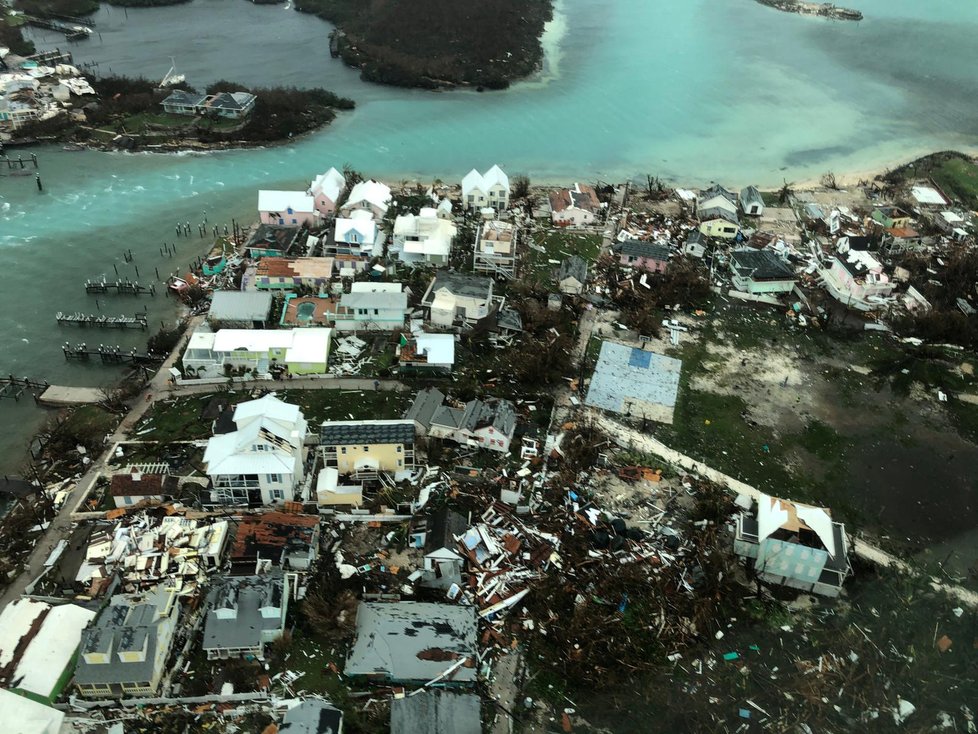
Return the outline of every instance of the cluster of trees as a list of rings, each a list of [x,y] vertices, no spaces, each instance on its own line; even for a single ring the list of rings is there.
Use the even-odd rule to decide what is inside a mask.
[[[658,336],[665,306],[688,306],[702,303],[710,294],[709,285],[699,269],[690,260],[676,259],[671,261],[667,272],[646,275],[646,281],[650,287],[646,288],[640,284],[640,276],[632,277],[630,285],[620,284],[615,296],[615,302],[620,311],[620,319],[622,323],[643,335]],[[618,267],[606,263],[605,267]]]
[[[491,88],[505,88],[511,80],[531,74],[542,61],[543,51],[539,39],[545,23],[552,17],[552,0],[487,0],[481,3],[463,2],[456,0],[377,0],[367,3],[356,0],[296,0],[296,10],[317,14],[339,26],[346,34],[340,41],[340,53],[346,63],[362,68],[363,77],[372,81],[403,86],[437,87],[446,84],[466,84]]]
[[[11,25],[6,17],[0,17],[0,45],[9,48],[15,55],[27,56],[35,53],[35,46],[32,42],[24,38],[20,27]]]
[[[919,277],[914,280],[922,283],[919,288],[934,308],[930,311],[907,316],[897,320],[893,326],[899,334],[915,336],[929,342],[957,344],[972,349],[978,348],[978,317],[964,315],[957,306],[957,299],[962,298],[974,305],[975,289],[978,279],[978,251],[959,251],[950,257],[940,275],[940,285],[932,282],[926,272],[930,261],[926,258],[906,258],[902,265]]]

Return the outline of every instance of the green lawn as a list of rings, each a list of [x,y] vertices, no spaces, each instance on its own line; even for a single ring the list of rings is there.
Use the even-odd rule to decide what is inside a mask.
[[[144,132],[151,126],[169,128],[178,130],[186,127],[193,122],[193,117],[170,114],[162,112],[143,112],[128,116],[121,121],[126,130],[132,133]]]
[[[959,158],[942,161],[940,165],[929,171],[930,177],[949,194],[958,197],[968,206],[974,208],[978,207],[978,165],[971,161]]]
[[[209,394],[202,396],[192,396],[173,400],[159,401],[154,404],[138,427],[136,432],[129,438],[142,441],[156,441],[165,443],[173,441],[202,439],[210,436],[212,420],[202,418],[202,412],[215,395]],[[141,432],[150,429],[145,433]]]
[[[532,238],[533,245],[545,248],[545,253],[530,247],[523,271],[524,278],[538,282],[549,282],[553,273],[559,266],[559,262],[572,255],[577,255],[590,263],[596,259],[600,251],[602,236],[598,234],[587,234],[558,230],[549,230],[535,233]],[[551,264],[550,259],[558,262]]]
[[[282,390],[277,395],[284,401],[299,405],[311,426],[315,426],[326,420],[393,419],[400,418],[410,405],[413,399],[413,394],[409,392],[379,391],[368,390],[360,391],[329,389],[315,390]]]

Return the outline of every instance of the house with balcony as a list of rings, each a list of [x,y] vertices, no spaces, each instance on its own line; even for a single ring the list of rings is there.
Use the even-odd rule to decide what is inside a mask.
[[[851,570],[848,560],[849,547],[844,525],[833,521],[829,510],[776,498],[762,494],[749,508],[736,517],[735,526],[734,551],[749,562],[760,579],[766,582],[831,597],[838,596],[845,580]]]
[[[395,220],[388,253],[402,262],[411,265],[444,265],[448,262],[457,228],[452,221],[439,217],[435,208],[426,207],[421,209],[418,214],[409,214],[398,216]]]
[[[385,283],[366,281],[352,283],[350,292],[341,295],[335,314],[334,326],[337,331],[394,331],[402,329],[409,311],[407,294],[400,283]]]
[[[184,372],[187,377],[206,378],[225,377],[231,374],[252,373],[260,376],[275,373],[287,373],[295,375],[324,374],[327,370],[332,329],[317,327],[271,330],[247,329],[223,329],[213,332],[201,326],[191,336],[182,360]]]
[[[390,188],[384,184],[373,180],[359,182],[353,186],[346,201],[340,208],[340,213],[342,217],[350,218],[354,211],[369,211],[374,219],[382,219],[386,213],[392,200],[392,196]]]
[[[206,506],[236,506],[259,507],[292,500],[296,488],[304,478],[304,445],[307,428],[306,420],[298,407],[288,404],[269,394],[262,398],[236,405],[233,420],[237,430],[209,438],[203,459],[211,486],[202,493],[201,503]]]
[[[91,698],[125,698],[154,696],[158,693],[172,646],[180,610],[176,589],[161,585],[148,592],[113,596],[95,620],[82,632],[80,648],[75,670],[74,683],[81,696]]]
[[[462,180],[461,184],[462,192],[462,207],[471,211],[479,211],[486,208],[491,208],[498,212],[508,209],[510,196],[510,185],[508,175],[497,165],[493,165],[485,174],[481,174],[475,169],[471,170]]]
[[[516,255],[519,229],[514,224],[497,220],[491,220],[483,223],[478,230],[474,249],[473,270],[478,273],[484,273],[492,275],[501,275],[507,278],[515,277],[516,271]]]
[[[449,327],[459,323],[473,324],[489,315],[493,306],[493,280],[488,277],[440,271],[432,280],[422,298],[421,306],[428,310],[431,323],[440,326]]]
[[[352,212],[350,217],[336,218],[332,245],[327,245],[336,255],[351,255],[359,257],[370,257],[378,243],[378,227],[370,211],[361,209]]]
[[[327,421],[322,424],[320,432],[320,449],[325,467],[337,469],[340,475],[348,475],[360,479],[376,478],[380,472],[396,475],[413,470],[415,463],[415,429],[413,420],[395,420]]]
[[[346,184],[344,175],[333,166],[329,170],[313,179],[307,192],[308,195],[313,197],[315,210],[324,218],[335,214],[337,204]]]
[[[298,191],[260,190],[258,196],[258,208],[260,221],[264,224],[299,226],[304,225],[312,227],[319,224],[319,216],[313,197],[304,192]]]
[[[265,647],[281,637],[284,631],[289,597],[288,577],[280,572],[261,575],[218,577],[212,580],[206,601],[207,609],[203,633],[202,647],[208,660],[247,659],[265,660]]]

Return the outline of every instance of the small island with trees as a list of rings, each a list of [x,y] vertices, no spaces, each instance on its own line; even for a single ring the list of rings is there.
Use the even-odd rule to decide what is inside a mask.
[[[359,68],[365,80],[392,85],[433,89],[469,85],[481,89],[501,89],[539,69],[543,59],[541,38],[545,25],[553,16],[552,0],[487,0],[477,3],[454,0],[378,0],[368,3],[357,0],[295,0],[294,6],[297,11],[312,13],[336,25],[337,29],[331,37],[331,51],[349,65]]]

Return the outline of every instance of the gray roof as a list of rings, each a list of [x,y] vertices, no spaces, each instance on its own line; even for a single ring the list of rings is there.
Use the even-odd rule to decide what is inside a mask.
[[[815,203],[810,202],[804,204],[803,208],[806,216],[812,219],[823,219],[825,215],[823,211],[819,205]]]
[[[271,293],[255,291],[248,292],[220,290],[214,292],[208,316],[219,321],[264,321],[268,319],[274,297]]]
[[[436,388],[430,387],[418,392],[411,406],[405,413],[403,417],[406,420],[410,420],[415,422],[426,428],[430,426],[431,420],[435,412],[443,403],[445,397],[443,393]]]
[[[567,278],[572,277],[582,284],[586,283],[588,268],[586,261],[575,254],[563,260],[558,273],[558,282],[562,281]]]
[[[161,103],[165,105],[192,106],[197,106],[203,103],[206,99],[206,95],[177,89],[172,91]]]
[[[455,537],[463,534],[468,528],[468,523],[465,517],[458,513],[453,511],[446,507],[441,507],[430,519],[429,529],[426,534],[425,551],[430,552],[443,548],[455,549],[457,544]]]
[[[259,647],[262,643],[263,631],[284,629],[285,615],[285,586],[282,574],[272,574],[264,576],[227,577],[215,579],[207,596],[208,609],[204,627],[202,648],[206,650],[217,649]],[[236,609],[236,618],[222,619],[217,616],[216,609]],[[260,611],[264,606],[283,610],[279,616],[263,617]]]
[[[412,420],[401,420],[399,421],[360,421],[338,422],[323,422],[320,431],[320,444],[328,446],[366,444],[413,444],[415,437],[415,427]]]
[[[709,238],[704,234],[698,230],[692,230],[686,240],[686,245],[693,245],[697,244],[706,247],[708,244]]]
[[[467,657],[471,664],[459,666],[444,682],[471,683],[476,679],[477,623],[475,607],[418,602],[380,603],[361,602],[357,610],[356,639],[343,672],[348,676],[378,676],[396,682],[427,682],[443,674],[454,662]]]
[[[255,95],[245,92],[237,92],[233,93],[223,92],[214,96],[208,103],[208,108],[214,108],[230,110],[241,110],[255,99]]]
[[[439,272],[436,277],[430,289],[430,293],[435,294],[439,289],[447,288],[452,294],[477,298],[488,298],[492,288],[492,282],[489,277],[464,274],[459,273]]]
[[[442,406],[436,410],[431,419],[430,424],[472,431],[491,426],[505,435],[512,435],[515,429],[517,418],[514,404],[508,400],[499,399],[490,401],[473,400],[468,402],[463,409]]]
[[[166,619],[157,615],[166,605],[169,595],[161,589],[147,594],[119,595],[113,596],[100,614],[81,634],[80,649],[75,672],[75,682],[82,685],[99,684],[144,683],[154,680],[157,672],[155,665],[159,640],[158,633],[160,624]],[[142,647],[143,641],[147,643],[145,658],[139,662],[122,662],[116,653],[121,650],[130,650]],[[90,664],[85,661],[84,654],[93,652],[110,653],[110,663]],[[169,636],[161,643],[168,649],[173,636]]]
[[[671,248],[663,244],[640,240],[626,240],[614,246],[615,251],[623,255],[647,258],[663,261],[667,261],[671,252]]]
[[[738,220],[735,214],[721,207],[710,207],[698,211],[698,219],[702,222],[711,220],[721,218],[735,224],[738,224]]]
[[[497,326],[500,328],[515,331],[523,331],[523,323],[520,313],[514,309],[507,307],[502,307],[497,313]]]
[[[764,203],[763,198],[757,188],[753,186],[748,186],[743,189],[740,194],[741,204],[745,209],[750,204],[755,203],[763,205]]]
[[[406,310],[408,301],[406,292],[373,291],[371,292],[363,292],[343,293],[340,299],[341,305],[348,308],[361,308],[387,310]]]
[[[297,706],[287,711],[277,730],[282,734],[338,734],[343,721],[343,712],[327,702],[313,699],[308,699],[303,701]]]
[[[674,408],[678,391],[681,366],[680,360],[604,340],[585,401],[588,405],[619,413],[628,413],[631,404],[655,406],[661,406],[668,409]],[[639,413],[642,407],[635,407]]]
[[[749,277],[753,280],[781,280],[794,279],[794,270],[775,253],[769,250],[737,250],[731,253],[731,268],[733,272],[742,277]]]
[[[473,694],[464,694],[439,691],[425,691],[416,695],[393,700],[391,704],[391,734],[481,734],[480,698]]]

